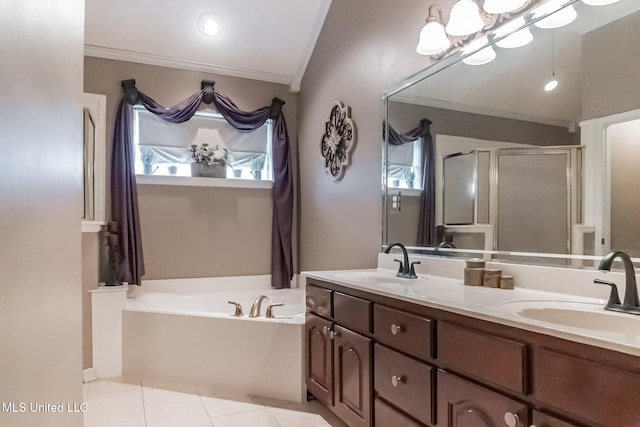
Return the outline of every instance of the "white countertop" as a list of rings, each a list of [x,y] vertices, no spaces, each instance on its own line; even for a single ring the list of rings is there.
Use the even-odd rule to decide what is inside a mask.
[[[418,273],[418,279],[403,279],[395,277],[395,271],[381,268],[371,269],[302,272],[303,276],[337,284],[347,287],[471,317],[544,334],[640,356],[640,316],[604,311],[605,300],[585,296],[520,287],[511,290],[469,286],[465,286],[461,280]],[[555,315],[544,309],[573,309],[590,312],[595,322],[597,329],[574,322],[558,322],[543,317]],[[518,314],[519,309],[533,308],[538,320]]]

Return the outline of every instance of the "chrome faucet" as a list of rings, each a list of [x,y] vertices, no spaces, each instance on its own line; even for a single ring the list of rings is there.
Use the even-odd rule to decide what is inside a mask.
[[[399,263],[399,269],[396,275],[397,277],[406,278],[417,278],[415,271],[414,264],[420,264],[420,261],[409,264],[409,260],[407,251],[403,244],[396,242],[387,246],[386,250],[383,252],[388,254],[393,247],[397,246],[402,250],[403,254],[403,260],[395,259],[393,260]]]
[[[613,262],[616,258],[620,258],[623,263],[625,271],[625,291],[624,302],[620,304],[620,299],[617,290],[616,284],[598,279],[593,280],[595,283],[607,285],[611,287],[611,291],[609,299],[604,309],[607,310],[640,315],[640,304],[637,287],[634,265],[629,255],[621,251],[615,251],[604,256],[599,265],[598,269],[602,271],[610,271]]]
[[[251,307],[250,312],[248,317],[253,318],[261,316],[260,315],[262,301],[269,298],[268,297],[264,295],[259,295],[254,302]]]

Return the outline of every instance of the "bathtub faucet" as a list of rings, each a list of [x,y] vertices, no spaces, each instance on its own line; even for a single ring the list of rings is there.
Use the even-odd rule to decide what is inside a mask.
[[[259,295],[256,299],[251,307],[249,315],[250,318],[260,317],[261,305],[264,299],[268,299],[268,297],[264,295]]]

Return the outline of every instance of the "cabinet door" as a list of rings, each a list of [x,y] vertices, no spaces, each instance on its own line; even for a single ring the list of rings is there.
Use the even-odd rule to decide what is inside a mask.
[[[333,405],[333,358],[331,333],[332,323],[320,317],[307,312],[306,319],[306,369],[307,389],[321,401],[329,405]]]
[[[360,426],[371,426],[371,340],[349,330],[336,325],[334,329],[334,352],[335,370],[334,383],[335,391],[334,395],[335,403],[334,411],[351,427]]]
[[[528,427],[527,410],[525,405],[450,374],[443,371],[438,371],[438,394],[437,427]]]

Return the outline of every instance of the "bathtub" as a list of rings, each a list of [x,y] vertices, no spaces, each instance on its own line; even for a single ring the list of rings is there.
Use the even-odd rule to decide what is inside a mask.
[[[305,298],[303,289],[272,289],[269,285],[269,275],[219,278],[155,280],[143,281],[142,287],[130,287],[122,317],[123,327],[123,375],[158,379],[227,391],[301,402],[305,398],[303,352]],[[260,294],[268,297],[262,304],[261,317],[248,318],[251,305]],[[264,317],[268,305],[284,302],[284,306],[273,308],[274,320]],[[227,302],[231,300],[240,303],[244,313],[244,317],[234,317],[235,307]]]

